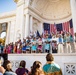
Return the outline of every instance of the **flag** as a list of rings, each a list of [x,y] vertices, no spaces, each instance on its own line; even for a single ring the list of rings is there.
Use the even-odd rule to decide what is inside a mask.
[[[74,32],[73,28],[70,28],[70,32],[72,36],[74,36]]]
[[[66,25],[67,24],[63,23],[62,22],[63,32],[66,32]]]
[[[56,25],[57,31],[63,31],[62,23]]]
[[[41,37],[39,31],[37,29],[37,37]]]
[[[50,33],[53,33],[54,31],[54,24],[51,24],[50,27]]]
[[[62,23],[63,31],[64,32],[69,32],[69,22],[64,22],[66,23]]]
[[[70,32],[72,36],[74,36],[74,32],[73,27],[72,19],[68,22],[70,22]]]
[[[57,32],[56,24],[54,22],[54,34],[58,33]]]
[[[66,24],[66,31],[69,32],[70,24],[69,26],[69,21],[67,21]]]
[[[70,28],[74,28],[73,27],[72,19],[68,22],[70,22]]]
[[[50,25],[51,24],[47,23],[42,24],[45,26],[43,26],[44,28],[44,33],[50,33]]]
[[[56,24],[57,31],[60,35],[63,31],[62,23],[58,23],[60,24]]]
[[[54,24],[50,24],[50,33],[52,33],[56,34],[57,30],[55,22]]]

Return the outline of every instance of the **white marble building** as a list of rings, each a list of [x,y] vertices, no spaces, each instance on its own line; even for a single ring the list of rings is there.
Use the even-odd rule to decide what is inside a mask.
[[[71,19],[73,20],[73,24],[74,32],[76,32],[76,14],[75,16],[76,12],[76,0],[13,0],[16,2],[17,6],[16,10],[5,13],[0,14],[0,24],[8,23],[7,24],[7,29],[6,40],[6,44],[8,44],[8,43],[17,41],[20,37],[21,41],[22,39],[27,37],[29,35],[30,31],[31,31],[35,32],[33,31],[39,30],[40,33],[44,32],[43,31],[43,24],[44,22],[49,23],[50,23],[50,24],[55,22],[56,24],[59,23],[65,22],[70,20]],[[63,53],[59,54],[54,54],[55,60],[61,67],[63,72],[63,75],[76,75],[76,53],[67,53],[63,54],[65,53],[61,54]],[[13,70],[15,70],[18,66],[19,62],[23,59],[27,61],[27,67],[30,68],[30,67],[35,60],[38,60],[42,62],[42,64],[45,64],[46,63],[45,56],[47,54],[25,54],[27,55],[23,54],[10,54],[9,53],[8,58],[13,64]],[[0,33],[2,32],[1,30]]]
[[[34,31],[33,32],[37,30],[39,30],[40,33],[44,32],[43,31],[43,24],[44,22],[49,23],[50,23],[50,24],[55,22],[56,23],[60,23],[68,21],[72,18],[73,20],[74,32],[76,32],[76,18],[75,20],[76,16],[75,14],[76,12],[76,0],[14,0],[15,3],[16,1],[17,6],[16,10],[5,13],[0,14],[0,24],[5,23],[7,23],[7,31],[6,40],[6,44],[8,44],[8,43],[17,41],[20,37],[21,41],[22,39],[27,37],[29,35],[30,31]]]

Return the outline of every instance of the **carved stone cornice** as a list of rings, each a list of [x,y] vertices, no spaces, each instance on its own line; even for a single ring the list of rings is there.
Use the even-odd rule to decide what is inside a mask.
[[[19,1],[20,0],[15,0],[13,1],[17,3]]]
[[[18,7],[24,4],[26,2],[23,0],[17,3],[17,5]]]
[[[55,21],[59,20],[57,21],[65,19],[71,16],[71,11],[70,4],[69,0],[65,0],[67,1],[63,0],[62,1],[60,0],[47,0],[49,1],[43,0],[44,1],[40,0],[34,0],[33,3],[34,4],[30,6],[30,9],[35,13],[41,17],[41,18],[49,20],[57,20]],[[55,4],[54,5],[54,3],[55,3]],[[55,9],[56,8],[58,9]]]
[[[16,11],[13,11],[9,12],[0,14],[0,19],[11,17],[16,16]]]
[[[33,1],[34,0],[30,0],[29,4],[32,5]]]
[[[35,13],[36,14],[40,17],[45,20],[52,21],[57,21],[64,20],[70,18],[72,14],[71,13],[67,15],[60,18],[56,18],[52,19],[53,18],[47,18],[44,16],[39,12],[35,9],[29,6],[30,7],[28,7],[24,10],[28,9]]]
[[[59,0],[47,0],[50,2],[57,2],[61,0]]]

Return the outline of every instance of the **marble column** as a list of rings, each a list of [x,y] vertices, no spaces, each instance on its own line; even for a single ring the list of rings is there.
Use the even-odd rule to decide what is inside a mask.
[[[40,22],[40,34],[44,33],[43,32],[43,24],[44,23]]]
[[[76,0],[70,0],[70,3],[72,14],[73,26],[75,34],[76,32]]]
[[[30,16],[30,30],[32,33],[33,29],[33,18],[34,17]]]
[[[14,41],[15,42],[19,40],[17,39],[21,39],[21,42],[25,36],[24,33],[25,35],[25,22],[24,24],[25,20],[24,22],[24,16],[25,10],[24,10],[26,2],[25,4],[25,0],[16,0],[18,1],[15,0],[16,4],[17,3],[16,16],[16,20],[15,29],[15,33],[13,34],[15,34],[14,38],[15,36]]]
[[[29,14],[26,14],[25,25],[25,38],[29,36],[30,32],[30,18]]]
[[[5,45],[8,44],[9,44],[10,40],[10,31],[11,21],[9,21],[8,24],[7,29],[6,38]]]

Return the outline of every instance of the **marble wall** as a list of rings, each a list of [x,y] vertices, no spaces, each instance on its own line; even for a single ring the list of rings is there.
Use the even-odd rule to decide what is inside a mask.
[[[41,62],[43,66],[46,62],[46,58],[45,60],[46,54],[45,53],[43,54],[35,54],[31,53],[33,54],[8,54],[8,58],[12,63],[13,70],[15,71],[18,67],[21,60],[25,60],[26,62],[26,67],[30,70],[31,65],[32,67],[33,62],[37,60],[40,61],[41,61]],[[59,64],[62,70],[63,74],[64,75],[76,75],[76,61],[75,57],[76,59],[76,54],[72,54],[68,53],[70,54],[53,54],[55,62]]]

